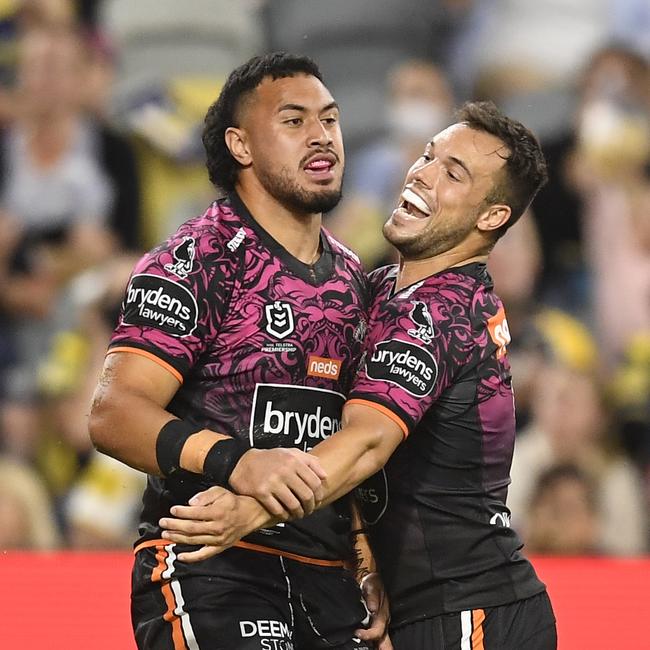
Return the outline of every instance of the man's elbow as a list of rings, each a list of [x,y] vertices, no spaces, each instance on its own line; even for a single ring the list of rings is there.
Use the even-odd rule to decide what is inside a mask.
[[[112,444],[110,432],[114,429],[112,410],[109,400],[103,395],[96,392],[93,399],[88,420],[88,431],[91,442],[97,451],[110,455],[114,455],[111,452]]]

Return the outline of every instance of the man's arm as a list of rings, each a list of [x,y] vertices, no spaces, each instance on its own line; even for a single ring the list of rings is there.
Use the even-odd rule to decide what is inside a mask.
[[[382,582],[377,570],[374,557],[357,504],[353,500],[352,513],[352,528],[351,532],[354,555],[354,564],[351,568],[361,588],[366,607],[370,613],[370,619],[368,627],[355,630],[355,636],[363,640],[378,643],[381,650],[392,650],[392,645],[388,636],[388,625],[390,616],[388,599]]]
[[[319,506],[326,505],[346,494],[370,476],[383,467],[396,448],[404,438],[405,432],[396,421],[378,409],[358,403],[345,403],[342,418],[342,429],[314,447],[309,453],[319,459],[320,464],[327,476],[324,487],[324,494]],[[274,485],[276,468],[269,459],[260,454],[242,459],[233,472],[231,478],[231,485],[237,493],[252,496],[265,506],[269,485]]]
[[[391,418],[373,407],[352,403],[344,407],[342,429],[312,449],[310,453],[318,458],[327,477],[323,484],[324,494],[317,507],[323,507],[342,496],[382,468],[404,437],[404,430]],[[252,531],[273,525],[279,521],[255,498],[233,495],[217,488],[212,488],[193,497],[188,506],[174,506],[171,511],[173,517],[161,519],[160,524],[164,530],[163,537],[177,543],[196,544],[205,546],[200,550],[179,555],[180,561],[197,561],[219,553]],[[242,459],[231,475],[231,484],[238,492],[242,486],[248,492],[263,493],[268,477],[273,475],[274,466],[261,454]]]
[[[95,447],[100,451],[146,473],[162,476],[156,455],[156,446],[159,433],[163,426],[176,417],[165,409],[180,386],[178,379],[163,367],[145,356],[124,352],[116,352],[107,356],[93,398],[89,420],[89,433]],[[207,430],[193,434],[184,445],[181,455],[181,468],[201,474],[203,468],[203,462],[211,446],[228,436]]]
[[[95,447],[100,451],[146,473],[165,476],[165,468],[160,468],[161,449],[160,438],[163,427],[172,421],[181,424],[166,408],[180,386],[178,379],[161,365],[144,356],[127,352],[115,352],[107,356],[93,399],[89,421],[89,433]],[[277,515],[282,518],[303,516],[312,511],[321,493],[321,481],[324,475],[316,459],[296,450],[279,449],[270,451],[284,475],[281,480],[276,479],[274,496],[279,500],[274,504]],[[219,462],[228,463],[228,458],[218,445],[225,441],[231,441],[232,437],[203,428],[185,439],[179,438],[178,448],[181,452],[175,464],[181,469],[200,474],[206,472],[210,476],[218,475]],[[257,450],[244,451],[242,458],[262,453]],[[172,444],[178,430],[174,430],[167,437]],[[220,484],[228,486],[227,479]]]

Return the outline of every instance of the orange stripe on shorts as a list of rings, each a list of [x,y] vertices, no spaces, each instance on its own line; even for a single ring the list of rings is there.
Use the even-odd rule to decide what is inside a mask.
[[[472,610],[472,626],[473,630],[471,638],[471,650],[484,650],[484,636],[483,623],[485,619],[485,615],[484,610],[480,609]]]
[[[173,645],[175,650],[188,650],[185,640],[180,619],[175,613],[177,605],[170,582],[162,578],[162,574],[167,567],[166,561],[169,555],[167,549],[163,546],[156,546],[156,556],[157,564],[152,573],[151,582],[161,582],[161,591],[165,601],[167,608],[162,618],[171,624],[172,628],[172,637]]]

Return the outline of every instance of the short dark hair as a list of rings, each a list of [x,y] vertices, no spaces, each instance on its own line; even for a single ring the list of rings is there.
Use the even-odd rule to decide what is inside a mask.
[[[206,164],[210,180],[215,186],[229,192],[233,190],[241,166],[232,156],[225,142],[225,133],[227,128],[238,125],[239,112],[244,100],[265,78],[270,77],[274,80],[301,74],[313,76],[323,82],[321,73],[316,63],[308,57],[290,54],[285,52],[275,52],[252,58],[230,73],[217,99],[209,108],[205,118],[202,139],[206,154]]]
[[[502,203],[511,207],[511,216],[507,223],[495,232],[498,240],[520,217],[528,207],[541,187],[548,181],[548,175],[546,161],[540,145],[534,134],[521,123],[505,115],[490,101],[479,102],[466,102],[456,113],[456,121],[468,124],[470,128],[488,133],[500,139],[509,150],[502,180],[495,187],[485,200],[487,204]]]

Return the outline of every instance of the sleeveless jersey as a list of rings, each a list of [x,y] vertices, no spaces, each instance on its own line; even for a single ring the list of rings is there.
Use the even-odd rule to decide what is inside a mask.
[[[146,355],[170,370],[183,383],[167,408],[172,414],[206,428],[238,438],[257,448],[291,447],[308,450],[340,428],[341,409],[361,355],[368,296],[367,280],[357,257],[321,229],[321,258],[311,267],[294,258],[257,223],[236,194],[214,203],[203,215],[185,223],[170,239],[144,256],[137,265],[129,282],[117,329],[112,338],[109,351],[126,351]],[[244,541],[318,559],[343,559],[349,555],[349,506],[346,498],[304,519],[250,534]],[[172,504],[185,504],[192,495],[209,486],[201,476],[184,471],[172,479],[149,476],[145,494],[139,542],[160,537],[159,518],[168,515]]]
[[[380,571],[390,597],[393,626],[446,613],[504,604],[525,598],[545,590],[528,561],[519,553],[523,543],[509,526],[510,514],[505,504],[515,435],[514,404],[506,348],[509,338],[503,305],[493,292],[491,280],[484,265],[472,264],[439,273],[393,294],[397,269],[388,266],[371,274],[373,292],[365,357],[349,398],[381,410],[387,409],[402,425],[406,437],[384,468],[357,490]]]

